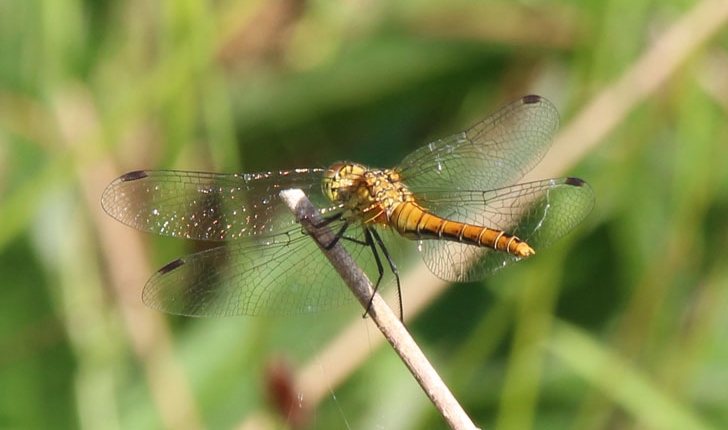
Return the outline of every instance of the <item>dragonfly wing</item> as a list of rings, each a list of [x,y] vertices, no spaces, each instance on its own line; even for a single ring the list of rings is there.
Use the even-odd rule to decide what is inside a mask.
[[[588,215],[594,204],[594,193],[586,183],[576,178],[560,178],[525,183],[483,192],[469,191],[426,191],[416,195],[419,202],[432,213],[447,219],[505,231],[525,241],[538,252],[568,233]],[[433,273],[444,280],[465,282],[478,280],[521,259],[518,257],[486,248],[481,248],[456,242],[448,242],[441,240],[423,240],[421,246],[423,259]]]
[[[309,313],[337,307],[352,301],[354,297],[311,237],[305,234],[300,227],[275,235],[263,237],[248,237],[219,247],[189,255],[169,263],[152,276],[144,288],[143,299],[147,306],[173,314],[192,316],[225,316],[238,315],[261,316],[276,316]],[[351,226],[347,231],[347,239],[339,240],[368,274],[376,276],[377,270],[370,248],[354,241],[361,239],[362,229]],[[333,231],[341,227],[341,223],[331,223]]]
[[[544,156],[551,144],[553,136],[558,127],[559,119],[557,110],[549,101],[539,96],[530,95],[510,104],[466,131],[433,142],[409,154],[397,168],[404,182],[416,193],[423,188],[459,189],[466,190],[486,190],[499,188],[516,182],[535,166]]]
[[[279,198],[279,192],[284,189],[301,188],[317,206],[323,208],[332,206],[321,193],[322,169],[297,169],[292,171],[270,172],[251,174],[222,174],[175,171],[139,171],[126,174],[117,179],[108,186],[102,196],[102,206],[108,214],[125,224],[142,231],[168,236],[210,241],[221,241],[249,236],[266,235],[289,228],[297,221]]]

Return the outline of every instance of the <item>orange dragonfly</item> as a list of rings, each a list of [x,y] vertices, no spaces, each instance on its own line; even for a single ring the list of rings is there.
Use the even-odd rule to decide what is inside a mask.
[[[585,218],[594,205],[594,193],[584,181],[576,178],[550,179],[517,184],[546,154],[559,123],[556,107],[540,96],[530,95],[510,104],[465,131],[435,141],[411,153],[392,169],[371,169],[357,163],[336,163],[327,169],[311,168],[249,174],[226,174],[174,171],[138,171],[125,174],[111,183],[102,194],[102,206],[109,215],[138,230],[167,236],[219,243],[217,247],[174,260],[157,271],[146,284],[142,298],[148,306],[173,314],[193,316],[264,315],[286,315],[314,312],[339,306],[355,298],[279,196],[281,189],[301,188],[318,208],[338,239],[366,272],[383,281],[385,259],[399,287],[399,278],[391,249],[399,249],[403,241],[415,242],[430,272],[447,281],[473,282],[534,254],[569,232]]]

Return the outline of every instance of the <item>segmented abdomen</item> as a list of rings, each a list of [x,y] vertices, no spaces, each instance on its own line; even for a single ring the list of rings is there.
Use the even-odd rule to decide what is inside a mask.
[[[428,212],[416,203],[411,201],[401,203],[393,210],[390,220],[392,227],[405,237],[413,239],[437,239],[454,241],[493,249],[522,257],[526,257],[536,253],[529,245],[517,237],[503,231],[445,219]]]

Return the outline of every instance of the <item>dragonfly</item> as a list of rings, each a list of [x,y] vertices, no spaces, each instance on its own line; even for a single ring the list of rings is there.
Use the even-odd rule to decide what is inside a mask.
[[[390,269],[384,284],[400,283],[393,249],[401,249],[401,242],[414,243],[429,270],[444,281],[474,282],[535,254],[574,229],[592,210],[595,195],[585,181],[571,177],[517,183],[543,159],[558,127],[559,115],[553,104],[541,96],[529,95],[509,104],[467,130],[434,141],[410,153],[393,169],[376,169],[352,162],[338,162],[327,168],[301,168],[271,172],[232,174],[161,170],[134,171],[123,175],[106,187],[101,200],[104,210],[116,220],[143,232],[213,243],[214,247],[176,259],[158,270],[146,283],[141,297],[147,306],[169,313],[190,316],[273,316],[303,314],[338,307],[355,299],[318,247],[279,196],[281,190],[297,188],[305,192],[333,232],[363,270],[382,282],[386,262]]]

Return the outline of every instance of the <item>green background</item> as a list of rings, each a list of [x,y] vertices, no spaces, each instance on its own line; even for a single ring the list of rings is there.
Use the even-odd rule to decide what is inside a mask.
[[[301,420],[313,428],[442,428],[446,426],[388,346],[377,347],[379,333],[370,329],[360,340],[369,355],[342,384],[326,382],[327,364],[317,360],[326,396],[287,416],[276,412],[265,384],[272,365],[286,362],[294,374],[347,325],[365,325],[356,306],[309,317],[192,319],[165,316],[141,306],[140,293],[146,278],[167,261],[194,250],[193,244],[141,235],[104,215],[98,200],[105,185],[126,171],[149,168],[235,172],[324,166],[340,158],[388,167],[422,144],[464,128],[525,93],[548,97],[561,111],[563,133],[538,172],[583,177],[598,197],[594,211],[576,231],[547,251],[479,284],[453,286],[424,310],[406,315],[408,327],[472,418],[482,429],[723,428],[728,426],[728,30],[726,1],[401,1],[141,1],[10,0],[0,4],[0,428],[285,428]],[[405,302],[425,286],[404,284]],[[346,352],[336,359],[342,364],[351,359]]]

